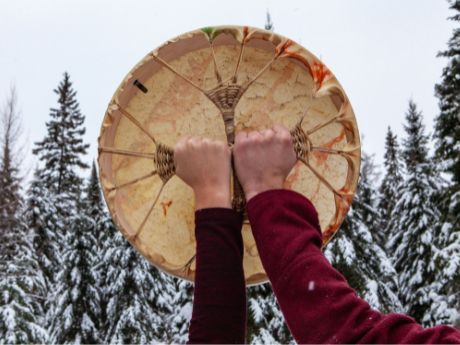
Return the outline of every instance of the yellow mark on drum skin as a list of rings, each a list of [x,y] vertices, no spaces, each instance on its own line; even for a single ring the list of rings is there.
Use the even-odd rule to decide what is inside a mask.
[[[170,200],[168,201],[162,202],[160,203],[163,209],[163,212],[164,216],[167,216],[167,212],[169,208],[172,204],[172,200]]]

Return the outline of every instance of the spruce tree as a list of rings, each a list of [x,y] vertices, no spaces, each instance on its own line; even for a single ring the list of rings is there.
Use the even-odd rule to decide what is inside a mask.
[[[98,324],[101,339],[104,339],[107,322],[106,308],[108,302],[108,298],[105,294],[105,284],[108,267],[105,263],[104,259],[104,255],[106,251],[112,244],[113,237],[116,231],[111,219],[105,208],[102,197],[96,166],[93,160],[93,162],[90,175],[85,193],[85,200],[83,204],[83,212],[92,220],[90,229],[88,229],[93,235],[96,241],[95,248],[95,252],[96,256],[94,270],[96,279],[95,283],[100,292],[100,310]]]
[[[443,297],[435,283],[436,267],[434,258],[439,249],[439,237],[435,227],[439,221],[439,214],[435,200],[440,182],[439,176],[428,155],[428,138],[424,131],[421,112],[418,111],[414,102],[410,100],[404,127],[407,136],[403,139],[402,155],[407,177],[398,187],[397,201],[389,225],[391,237],[389,245],[390,252],[393,253],[393,263],[398,273],[400,289],[399,295],[407,313],[418,321],[426,325],[434,324],[430,314],[430,307],[432,303],[441,301]]]
[[[39,180],[38,172],[35,171],[34,177],[28,190],[25,211],[23,216],[25,225],[30,232],[30,239],[32,249],[37,261],[37,271],[43,276],[43,297],[40,301],[44,316],[41,325],[48,330],[51,323],[51,308],[53,301],[53,296],[55,277],[61,264],[60,250],[60,246],[63,223],[56,211],[55,200]]]
[[[94,266],[97,261],[97,245],[95,236],[93,232],[93,220],[87,215],[82,212],[73,216],[70,222],[72,226],[66,237],[66,245],[62,255],[62,267],[57,275],[51,315],[51,334],[52,340],[58,343],[98,343],[102,342],[99,332],[100,300],[100,293],[97,283],[97,278]]]
[[[438,280],[442,285],[443,292],[448,296],[448,302],[445,308],[438,307],[434,312],[438,320],[452,324],[456,322],[460,323],[460,197],[460,81],[459,77],[460,71],[460,28],[456,27],[448,43],[448,49],[438,55],[448,59],[447,65],[444,69],[442,75],[442,81],[435,86],[436,95],[439,99],[440,114],[436,117],[434,136],[436,140],[435,149],[436,159],[448,179],[447,185],[442,188],[440,202],[442,215],[441,220],[442,224],[441,233],[443,243],[440,255],[447,264],[441,267],[442,271],[439,275]],[[456,12],[450,19],[458,24],[460,20],[460,0],[450,1],[452,10]]]
[[[94,163],[86,189],[86,193],[78,211],[70,220],[71,228],[67,235],[62,258],[62,268],[57,276],[57,282],[52,313],[51,333],[54,340],[60,343],[100,343],[103,339],[102,329],[104,320],[101,305],[101,280],[98,274],[102,272],[96,268],[101,259],[101,246],[98,241],[104,216],[96,169]]]
[[[106,253],[115,245],[114,241],[114,237],[117,231],[110,216],[104,208],[103,210],[103,214],[100,219],[95,225],[96,237],[99,242],[97,255],[98,257],[98,262],[94,268],[97,280],[96,285],[98,286],[100,293],[100,303],[99,326],[101,339],[105,339],[108,328],[111,321],[108,317],[107,312],[107,308],[110,298],[107,284],[112,284],[107,277],[111,263],[110,260],[105,260]]]
[[[17,98],[15,89],[11,88],[10,94],[1,112],[0,135],[0,206],[0,255],[5,254],[7,250],[6,245],[11,244],[11,233],[10,229],[17,229],[20,224],[19,214],[21,205],[23,201],[20,190],[21,179],[19,169],[19,164],[22,157],[19,157],[18,138],[21,134],[21,122],[20,115],[17,108]]]
[[[168,275],[165,279],[164,285],[166,293],[166,298],[170,301],[172,308],[168,311],[167,322],[167,327],[166,334],[168,338],[164,341],[171,343],[186,343],[188,340],[189,327],[192,314],[193,302],[192,304],[193,289],[193,285],[186,281]]]
[[[275,297],[270,284],[266,283],[248,289],[248,326],[247,333],[248,343],[255,344],[293,344],[294,342]]]
[[[47,129],[47,134],[44,139],[40,142],[35,143],[36,147],[33,151],[38,157],[43,164],[40,174],[41,180],[50,191],[54,194],[63,194],[72,199],[77,200],[80,194],[83,181],[78,174],[78,169],[84,169],[89,167],[82,159],[82,156],[86,154],[89,144],[83,143],[83,136],[85,132],[84,123],[85,117],[81,114],[78,103],[76,99],[76,91],[74,90],[68,73],[64,73],[63,79],[54,91],[58,96],[58,108],[51,108],[50,113],[51,120],[46,123]]]
[[[162,338],[166,335],[165,328],[167,322],[166,317],[170,314],[166,311],[171,305],[163,287],[162,275],[143,258],[135,250],[123,236],[120,232],[116,232],[110,246],[106,249],[104,257],[104,264],[107,268],[106,279],[103,292],[107,299],[105,332],[104,342],[120,344],[127,343],[135,343],[142,344],[163,341],[172,342]]]
[[[383,250],[373,238],[372,233],[378,223],[379,214],[375,207],[375,192],[372,188],[373,163],[371,156],[363,155],[360,180],[358,190],[348,215],[337,234],[326,248],[325,254],[334,267],[343,274],[352,288],[374,308],[384,312],[401,311],[401,305],[397,295],[398,284],[395,271],[391,262]]]
[[[60,265],[59,249],[58,242],[62,239],[58,236],[61,232],[59,229],[62,225],[61,221],[58,216],[53,198],[40,181],[39,173],[36,169],[34,176],[27,193],[26,208],[24,218],[26,225],[31,232],[32,247],[38,260],[39,269],[43,274],[45,280],[46,292],[51,290],[55,275]]]
[[[42,325],[44,324],[44,313],[42,307],[42,302],[45,298],[45,282],[38,265],[37,258],[31,246],[27,228],[23,225],[16,228],[9,228],[11,236],[9,240],[7,253],[3,253],[0,262],[0,343],[13,344],[36,343],[43,343],[48,341],[48,336],[46,330]]]
[[[385,143],[385,151],[384,160],[385,174],[379,189],[379,196],[378,209],[380,213],[380,224],[378,229],[374,232],[376,236],[375,237],[382,248],[386,250],[388,238],[388,223],[392,216],[397,200],[397,196],[398,188],[402,181],[402,165],[400,157],[399,147],[396,135],[392,132],[390,127],[388,127]]]
[[[85,211],[88,215],[93,221],[94,227],[93,232],[97,240],[97,244],[100,249],[104,248],[103,247],[103,242],[106,235],[105,226],[106,228],[105,222],[104,222],[107,216],[104,203],[102,199],[101,188],[100,190],[98,175],[95,163],[93,160],[90,176],[86,190],[86,199],[84,205]]]
[[[20,193],[21,187],[19,151],[17,145],[21,130],[20,118],[16,108],[16,95],[13,88],[2,114],[0,132],[1,145],[0,178],[0,278],[0,342],[9,344],[28,343],[38,343],[47,341],[47,334],[41,325],[43,320],[43,311],[41,307],[41,301],[44,297],[44,280],[39,269],[36,256],[31,246],[29,232],[22,220],[23,200]]]
[[[449,173],[452,179],[452,186],[460,186],[460,93],[460,80],[458,77],[460,74],[460,29],[458,26],[454,31],[448,43],[448,49],[438,55],[448,59],[447,65],[442,72],[442,81],[435,86],[436,95],[439,99],[440,112],[435,121],[435,127],[434,136],[436,140],[436,156],[443,166],[443,171]],[[460,21],[460,0],[450,1],[451,5],[450,8],[456,12],[450,19],[455,21],[457,25]]]
[[[43,270],[47,284],[47,299],[45,306],[47,315],[46,326],[51,328],[52,336],[67,341],[74,335],[76,342],[81,336],[77,330],[62,329],[62,335],[56,328],[56,313],[63,312],[58,310],[56,303],[56,296],[63,297],[66,292],[62,290],[65,284],[78,284],[73,277],[66,277],[66,282],[56,281],[58,270],[61,277],[65,276],[65,269],[70,270],[72,263],[76,264],[74,255],[80,255],[82,250],[79,246],[85,239],[79,239],[80,235],[84,234],[84,229],[77,229],[77,224],[84,226],[90,222],[78,210],[81,206],[81,193],[83,189],[83,180],[78,176],[78,171],[87,167],[82,158],[90,145],[83,143],[83,137],[85,130],[83,125],[84,117],[80,112],[75,92],[68,74],[64,73],[63,79],[59,85],[54,91],[58,96],[58,107],[50,109],[50,120],[46,123],[47,133],[42,141],[36,143],[33,152],[39,158],[39,165],[32,184],[27,217],[27,222],[34,230],[34,248],[40,256],[40,266]],[[66,314],[68,322],[72,315]],[[76,315],[76,323],[81,315]]]

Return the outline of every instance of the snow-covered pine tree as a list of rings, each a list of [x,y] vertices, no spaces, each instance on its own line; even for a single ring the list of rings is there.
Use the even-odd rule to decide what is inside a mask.
[[[436,95],[439,99],[440,112],[435,121],[435,127],[434,136],[436,140],[436,156],[443,165],[443,171],[449,173],[452,179],[453,186],[460,186],[460,84],[460,80],[458,77],[460,73],[460,26],[454,29],[453,34],[448,43],[448,49],[438,55],[448,59],[447,65],[443,70],[441,83],[435,86]],[[450,8],[456,12],[450,19],[456,22],[457,26],[460,22],[460,0],[452,0]],[[460,212],[456,212],[458,216]]]
[[[448,184],[442,189],[441,196],[442,214],[441,218],[442,226],[441,234],[443,241],[442,254],[447,265],[442,268],[442,272],[438,279],[442,284],[444,293],[448,296],[448,308],[437,308],[434,312],[438,321],[450,323],[460,322],[460,80],[459,76],[460,72],[460,28],[456,27],[448,43],[448,49],[438,55],[448,59],[447,65],[443,70],[441,83],[437,84],[435,88],[439,102],[440,112],[435,121],[435,127],[434,136],[436,140],[436,146],[435,156],[442,170],[448,177]],[[460,0],[450,1],[450,8],[456,12],[450,19],[458,24],[460,20]]]
[[[380,232],[379,226],[381,219],[381,214],[377,211],[378,193],[376,188],[373,188],[376,184],[379,178],[379,172],[374,160],[374,154],[371,155],[364,152],[362,155],[362,162],[360,176],[360,189],[358,192],[359,198],[361,202],[355,203],[354,207],[359,214],[359,216],[363,223],[366,224],[371,233],[374,238],[377,237],[376,233]]]
[[[398,285],[395,271],[391,262],[383,250],[373,238],[372,231],[379,231],[372,227],[378,224],[379,214],[375,207],[375,192],[372,188],[373,182],[373,165],[371,156],[363,155],[360,180],[357,192],[348,215],[337,234],[327,246],[325,253],[330,262],[344,275],[351,287],[374,308],[383,312],[401,311],[401,304],[397,296]]]
[[[18,157],[17,146],[19,137],[21,133],[21,125],[20,116],[17,109],[17,98],[15,89],[11,87],[11,90],[1,114],[0,133],[0,159],[1,157],[0,166],[0,256],[6,252],[5,245],[11,245],[9,238],[11,236],[10,229],[16,228],[20,225],[19,213],[22,202],[22,197],[20,193],[20,185],[21,179],[19,175],[19,164],[21,157]]]
[[[294,342],[275,297],[270,284],[266,283],[258,286],[251,287],[247,290],[248,294],[248,322],[247,333],[248,343],[253,344],[293,344]]]
[[[401,183],[403,178],[402,173],[402,163],[400,157],[399,147],[396,134],[395,136],[390,127],[388,127],[385,143],[385,147],[384,162],[385,172],[379,191],[378,209],[380,213],[380,223],[379,228],[374,231],[375,237],[382,248],[386,250],[388,239],[388,227],[389,219],[391,219],[397,199],[397,190]]]
[[[55,244],[58,252],[57,258],[62,258],[67,235],[67,233],[75,226],[71,223],[81,206],[81,193],[84,187],[82,178],[78,174],[79,170],[87,168],[87,164],[83,162],[82,157],[90,145],[82,143],[85,130],[83,125],[84,117],[80,112],[78,103],[76,99],[76,92],[73,88],[68,74],[64,72],[64,77],[55,92],[58,96],[58,107],[50,110],[50,120],[46,123],[47,133],[42,141],[37,143],[33,153],[38,156],[40,162],[37,172],[37,182],[45,187],[48,191],[56,212],[56,226],[51,229],[54,233]]]
[[[45,328],[42,326],[44,322],[44,313],[42,307],[42,300],[45,299],[45,281],[42,275],[34,252],[31,246],[27,228],[22,225],[17,228],[10,228],[9,231],[11,235],[8,240],[7,248],[7,253],[2,253],[0,261],[0,343],[11,344],[44,343],[48,342],[48,335]]]
[[[24,216],[24,220],[27,227],[31,233],[32,246],[38,261],[39,268],[43,275],[45,280],[46,292],[50,290],[54,281],[54,278],[60,264],[59,249],[57,236],[62,232],[57,230],[63,225],[58,217],[53,199],[49,192],[40,181],[39,172],[36,170],[27,193],[26,206]]]
[[[109,325],[111,321],[107,315],[107,308],[110,297],[107,291],[109,287],[105,284],[109,284],[107,277],[110,266],[110,261],[105,260],[106,253],[115,245],[114,241],[114,237],[117,231],[116,227],[114,225],[110,216],[104,208],[104,212],[100,220],[96,225],[97,230],[96,234],[99,234],[98,253],[98,262],[94,267],[97,279],[96,284],[98,286],[100,293],[100,303],[99,326],[101,339],[105,340]]]
[[[63,223],[56,211],[55,203],[47,188],[40,182],[40,178],[36,169],[28,190],[25,210],[23,214],[25,225],[30,232],[30,239],[32,249],[37,261],[37,270],[43,277],[43,297],[40,301],[44,316],[41,325],[48,330],[51,323],[50,317],[51,307],[53,300],[52,293],[54,289],[55,276],[61,266],[60,247],[57,243],[62,243],[62,232]]]
[[[431,320],[430,309],[431,303],[438,303],[443,300],[438,287],[434,285],[437,267],[434,259],[438,251],[439,237],[436,230],[439,222],[439,213],[435,200],[441,181],[430,159],[428,149],[428,138],[424,131],[424,126],[422,122],[422,114],[418,111],[415,103],[411,100],[405,117],[406,121],[404,125],[406,136],[403,141],[402,154],[406,172],[406,178],[398,187],[397,201],[389,226],[391,238],[389,246],[395,268],[398,273],[400,289],[399,297],[407,313],[426,326],[435,323]]]
[[[40,179],[53,194],[66,194],[71,199],[78,200],[82,188],[83,182],[81,178],[78,174],[78,169],[84,169],[89,167],[82,159],[82,156],[86,154],[89,144],[83,143],[83,136],[85,132],[84,121],[85,117],[81,114],[78,103],[76,99],[76,91],[73,89],[69,74],[66,72],[58,87],[54,91],[58,96],[58,108],[51,108],[50,113],[51,120],[46,123],[47,129],[47,134],[43,140],[35,143],[36,147],[32,152],[37,155],[43,166],[40,170]]]
[[[104,259],[105,252],[112,244],[113,237],[116,231],[111,219],[106,210],[102,197],[96,166],[93,160],[93,162],[90,175],[85,193],[85,198],[82,211],[91,219],[91,226],[90,230],[95,238],[96,242],[96,254],[97,258],[95,261],[94,271],[96,280],[96,285],[100,292],[100,310],[98,323],[99,331],[101,339],[104,339],[108,322],[106,313],[108,298],[105,294],[105,290],[106,276],[108,268]]]
[[[94,266],[98,259],[96,236],[93,232],[93,220],[83,212],[79,214],[75,214],[70,220],[71,228],[66,237],[66,243],[63,251],[61,268],[56,278],[56,286],[52,297],[54,302],[51,311],[51,338],[53,342],[78,344],[85,343],[101,343],[102,339],[99,333],[100,301],[100,293],[97,283],[97,278]]]
[[[0,343],[14,344],[23,343],[39,343],[47,341],[47,333],[41,325],[43,317],[43,311],[41,307],[41,301],[44,297],[44,281],[31,245],[28,231],[22,220],[23,202],[20,192],[21,179],[19,175],[20,171],[20,159],[16,145],[17,145],[21,129],[19,114],[16,109],[16,94],[13,87],[2,114],[0,131],[1,147],[0,176],[0,232],[1,236],[0,253]]]
[[[83,181],[78,174],[79,170],[89,167],[81,160],[90,145],[82,143],[85,130],[83,125],[84,117],[80,112],[75,92],[68,74],[64,73],[63,79],[59,85],[54,91],[58,96],[58,106],[50,110],[50,120],[46,123],[47,133],[42,141],[36,143],[33,152],[39,158],[39,166],[32,184],[33,192],[30,196],[29,206],[37,206],[28,210],[27,221],[36,231],[34,235],[34,248],[38,254],[46,253],[46,257],[40,257],[40,265],[44,270],[48,287],[48,301],[54,302],[52,305],[47,303],[47,327],[55,322],[55,297],[57,293],[63,295],[64,291],[57,291],[56,270],[62,271],[67,268],[70,261],[69,252],[76,248],[65,248],[66,245],[77,245],[79,239],[74,237],[83,233],[84,229],[76,229],[76,223],[84,226],[87,221],[78,215],[78,209],[81,205],[81,192],[83,188]],[[71,230],[78,233],[68,234]],[[65,260],[69,261],[65,264],[60,264]]]
[[[103,245],[104,239],[107,235],[105,230],[104,221],[106,219],[107,215],[102,197],[96,166],[93,160],[90,176],[86,190],[86,199],[84,203],[84,210],[91,219],[93,220],[94,224],[93,232],[97,240],[98,248],[102,249]]]
[[[166,331],[168,311],[171,306],[163,281],[163,275],[150,265],[145,258],[138,254],[120,232],[116,232],[109,247],[105,248],[104,265],[107,269],[103,293],[107,299],[107,308],[105,312],[107,320],[104,342],[117,344],[130,343],[142,344],[162,341],[171,342],[167,337]]]
[[[167,297],[171,304],[171,309],[168,313],[167,322],[167,334],[168,338],[164,341],[171,343],[186,343],[188,340],[188,334],[192,313],[193,303],[192,305],[193,288],[192,284],[184,280],[169,276],[166,276],[164,285],[167,292]]]

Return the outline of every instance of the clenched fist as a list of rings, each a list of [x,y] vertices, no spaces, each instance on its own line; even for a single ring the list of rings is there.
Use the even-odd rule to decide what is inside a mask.
[[[264,191],[283,188],[284,181],[295,164],[297,160],[289,130],[285,127],[280,125],[275,125],[272,129],[268,129],[260,132],[256,131],[247,133],[242,131],[236,135],[233,151],[234,161],[237,175],[245,194],[246,202],[256,195]]]
[[[194,190],[195,196],[195,205],[196,209],[218,207],[231,208],[230,184],[231,152],[227,144],[219,141],[208,139],[204,139],[197,137],[184,137],[176,145],[174,151],[174,161],[177,175]]]

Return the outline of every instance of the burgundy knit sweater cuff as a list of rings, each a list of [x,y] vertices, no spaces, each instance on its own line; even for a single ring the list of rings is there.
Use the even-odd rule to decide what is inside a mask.
[[[195,216],[195,232],[197,248],[196,257],[196,272],[192,319],[189,331],[189,343],[244,343],[245,339],[246,311],[246,291],[242,261],[243,257],[243,242],[241,233],[242,219],[240,215],[232,209],[220,208],[209,208],[196,211]]]

